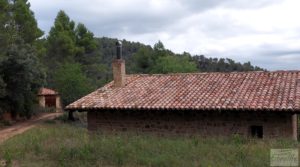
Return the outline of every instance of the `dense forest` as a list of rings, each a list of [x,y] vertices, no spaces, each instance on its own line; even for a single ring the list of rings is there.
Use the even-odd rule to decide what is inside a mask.
[[[111,70],[111,64],[112,60],[116,54],[115,44],[118,39],[106,38],[108,37],[97,38],[84,24],[75,22],[63,11],[59,11],[55,19],[51,30],[47,33],[42,31],[38,26],[34,14],[30,9],[30,3],[26,0],[1,0],[0,5],[0,113],[7,111],[14,115],[19,114],[30,117],[36,109],[36,96],[37,92],[40,87],[47,87],[55,89],[61,93],[64,104],[67,104],[110,81],[112,77]],[[189,72],[220,72],[265,70],[261,68],[252,66],[250,62],[244,63],[243,64],[227,58],[208,58],[203,55],[192,55],[186,52],[179,54],[174,53],[170,50],[166,49],[160,40],[153,46],[145,45],[141,43],[122,40],[123,46],[123,56],[126,61],[126,67],[127,73],[166,73]]]

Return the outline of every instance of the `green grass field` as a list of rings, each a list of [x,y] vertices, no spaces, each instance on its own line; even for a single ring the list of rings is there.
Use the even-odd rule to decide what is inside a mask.
[[[81,128],[73,125],[60,123],[52,121],[47,121],[39,126],[12,138],[0,145],[0,159],[4,160],[11,166],[17,165],[22,166],[38,167],[43,166],[73,166],[153,166],[182,166],[186,167],[195,166],[211,167],[244,166],[251,166],[255,167],[262,166],[270,166],[270,148],[298,148],[300,144],[292,141],[282,140],[275,141],[271,140],[264,141],[260,140],[250,140],[241,138],[236,136],[231,138],[217,139],[212,138],[206,139],[199,137],[190,138],[180,137],[160,137],[148,135],[142,135],[140,136],[128,134],[120,134],[116,135],[106,134],[90,134],[85,128]]]

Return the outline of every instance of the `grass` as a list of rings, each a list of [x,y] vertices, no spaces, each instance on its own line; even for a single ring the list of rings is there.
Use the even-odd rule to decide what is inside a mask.
[[[3,126],[3,127],[7,126],[11,126],[13,124],[9,121],[5,120],[0,120],[0,127]]]
[[[226,166],[270,166],[270,157],[269,153],[271,148],[296,148],[300,146],[299,143],[287,140],[252,140],[246,139],[236,136],[229,138],[214,138],[204,139],[200,137],[189,138],[183,137],[162,137],[147,135],[136,135],[125,133],[116,135],[108,134],[91,134],[84,128],[68,124],[64,124],[50,121],[45,123],[22,134],[12,138],[0,145],[0,160],[3,159],[10,165],[15,164],[22,166],[28,166],[32,167],[37,166],[70,166],[74,167],[79,166],[151,166],[159,167],[172,166],[228,167]]]

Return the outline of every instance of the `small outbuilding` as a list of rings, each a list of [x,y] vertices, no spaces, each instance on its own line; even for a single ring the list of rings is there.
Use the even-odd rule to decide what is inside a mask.
[[[248,137],[267,138],[288,138],[297,140],[298,136],[298,115],[300,112],[300,71],[282,71],[268,72],[264,71],[256,72],[235,72],[227,73],[223,72],[201,73],[161,74],[148,74],[126,75],[125,70],[125,62],[121,57],[120,47],[118,47],[118,56],[112,63],[114,80],[103,87],[95,91],[67,106],[66,109],[70,111],[86,111],[88,119],[88,129],[92,131],[96,130],[113,132],[118,131],[132,131],[138,133],[147,133],[185,135],[218,136],[222,136],[239,135]]]
[[[46,107],[55,108],[56,112],[58,112],[62,111],[62,106],[60,97],[59,93],[54,90],[47,88],[41,88],[38,93],[39,104],[40,106],[45,108]]]

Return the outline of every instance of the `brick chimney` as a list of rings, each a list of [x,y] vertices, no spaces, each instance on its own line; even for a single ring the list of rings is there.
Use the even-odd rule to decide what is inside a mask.
[[[113,60],[112,66],[113,70],[114,87],[121,87],[125,86],[125,81],[126,83],[125,77],[126,73],[125,72],[125,60],[122,59],[122,45],[121,41],[117,41],[119,42],[116,42],[117,54],[117,58]]]

